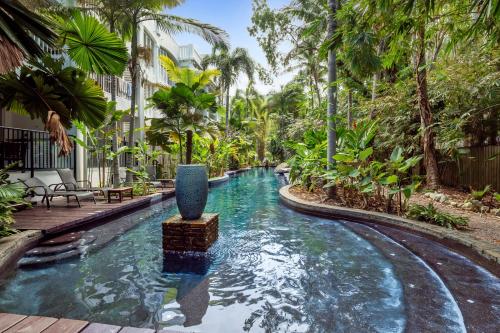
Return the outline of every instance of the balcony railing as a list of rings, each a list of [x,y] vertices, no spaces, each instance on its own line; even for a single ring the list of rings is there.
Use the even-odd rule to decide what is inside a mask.
[[[59,149],[55,144],[50,141],[49,133],[45,131],[39,131],[0,126],[0,168],[3,168],[12,163],[17,163],[12,170],[16,170],[25,172],[30,171],[32,178],[36,170],[52,170],[60,168],[71,168],[76,170],[76,163],[74,148],[68,156],[58,156]]]
[[[116,77],[116,91],[117,97],[122,97],[128,99],[131,97],[132,87],[131,83],[120,78]],[[90,77],[106,92],[111,93],[111,84],[112,76],[106,75],[90,74]]]

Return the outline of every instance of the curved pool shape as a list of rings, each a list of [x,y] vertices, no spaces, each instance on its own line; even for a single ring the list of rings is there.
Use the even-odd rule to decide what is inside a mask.
[[[465,328],[462,314],[454,298],[441,279],[428,265],[405,248],[371,228],[359,225],[352,230],[349,222],[328,220],[299,214],[280,205],[278,201],[279,179],[269,170],[260,169],[247,172],[210,191],[206,212],[220,213],[219,239],[206,256],[184,257],[164,256],[162,252],[161,222],[177,212],[173,199],[89,230],[98,237],[120,233],[112,242],[100,248],[90,249],[81,258],[38,269],[20,269],[0,287],[0,312],[8,312],[80,319],[125,326],[163,328],[181,331],[220,332],[376,332],[431,331],[464,332]],[[494,277],[492,283],[499,283]]]

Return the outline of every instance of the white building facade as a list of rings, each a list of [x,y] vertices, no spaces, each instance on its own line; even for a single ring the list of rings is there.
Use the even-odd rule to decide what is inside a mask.
[[[41,119],[33,119],[5,110],[0,110],[0,169],[13,162],[18,162],[17,170],[12,172],[11,179],[28,178],[34,175],[43,178],[49,183],[54,183],[56,168],[69,168],[74,169],[77,179],[87,179],[87,168],[90,159],[83,148],[76,146],[72,155],[65,157],[57,157],[58,148],[54,144],[50,143],[48,134],[44,129],[44,125]],[[158,85],[168,86],[172,84],[167,73],[160,64],[160,55],[166,55],[180,66],[200,68],[202,58],[198,53],[193,45],[179,45],[173,37],[163,31],[152,21],[141,23],[138,33],[138,41],[141,52],[140,66],[141,70],[141,83],[137,88],[137,95],[135,124],[137,128],[143,129],[147,123],[147,118],[155,118],[161,116],[156,110],[147,107],[147,99],[158,89]],[[130,110],[131,102],[132,86],[130,73],[127,68],[122,77],[118,77],[116,86],[117,110]],[[91,78],[101,87],[109,101],[111,94],[111,77],[106,75],[97,75],[91,74]],[[143,130],[135,133],[136,140],[142,140],[144,136]],[[128,121],[123,121],[121,125],[124,133],[128,131]],[[71,129],[68,133],[78,136],[83,139],[75,129]],[[126,141],[125,137],[121,141],[122,145]],[[91,180],[96,184],[96,179]]]

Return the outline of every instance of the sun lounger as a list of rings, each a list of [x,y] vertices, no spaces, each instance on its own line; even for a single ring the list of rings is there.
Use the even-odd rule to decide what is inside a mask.
[[[107,190],[112,189],[109,187],[92,187],[91,182],[87,180],[77,181],[74,176],[72,169],[56,169],[62,181],[62,184],[67,191],[77,191],[94,192],[98,192],[102,193],[106,197],[107,195]],[[59,188],[55,189],[58,190]]]
[[[18,179],[26,186],[28,194],[33,196],[37,196],[42,197],[42,203],[45,201],[48,209],[50,209],[50,201],[55,197],[64,197],[67,199],[67,203],[69,203],[70,198],[74,197],[77,202],[79,207],[81,207],[80,200],[85,199],[91,199],[96,203],[93,192],[76,191],[54,190],[62,187],[61,184],[55,184],[47,185],[37,177],[33,177],[25,180]]]

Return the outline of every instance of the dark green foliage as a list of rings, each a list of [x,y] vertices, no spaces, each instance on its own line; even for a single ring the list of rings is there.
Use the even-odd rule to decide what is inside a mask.
[[[22,185],[16,184],[11,183],[8,179],[8,175],[7,171],[15,165],[12,164],[3,169],[0,170],[0,238],[8,236],[16,232],[11,226],[14,222],[13,215],[13,211],[12,204],[24,203],[23,196],[25,192]]]
[[[228,161],[228,169],[231,170],[238,170],[240,167],[240,163],[238,157],[239,156],[230,155]]]
[[[438,211],[431,202],[427,206],[419,205],[411,205],[407,215],[409,217],[416,220],[438,225],[446,228],[463,229],[467,227],[468,223],[468,218],[452,215],[448,213]]]
[[[0,105],[12,111],[28,115],[32,118],[39,118],[45,121],[49,110],[55,111],[60,117],[61,123],[67,128],[71,128],[71,120],[78,120],[91,127],[97,127],[104,121],[107,108],[107,103],[101,88],[88,78],[85,72],[77,68],[64,65],[64,59],[55,60],[48,55],[41,59],[33,60],[16,71],[0,76]]]

